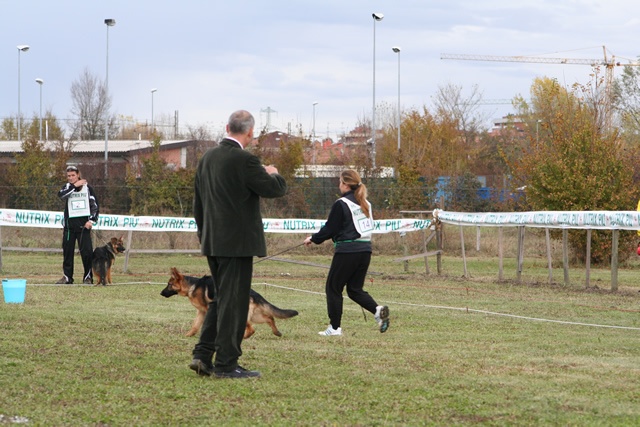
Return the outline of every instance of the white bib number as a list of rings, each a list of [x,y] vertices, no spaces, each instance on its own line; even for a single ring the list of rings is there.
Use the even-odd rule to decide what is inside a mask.
[[[90,215],[89,193],[88,188],[85,184],[79,191],[71,193],[68,199],[68,207],[69,217],[72,218],[87,216],[91,216]]]
[[[367,202],[369,204],[369,208],[370,216],[368,217],[366,216],[359,205],[344,197],[339,199],[346,203],[351,213],[355,227],[357,231],[361,236],[361,240],[370,240],[374,227],[374,223],[371,214],[371,204]]]

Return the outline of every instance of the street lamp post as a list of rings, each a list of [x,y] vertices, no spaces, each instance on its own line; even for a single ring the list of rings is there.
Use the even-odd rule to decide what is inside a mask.
[[[157,88],[153,88],[152,90],[151,88],[151,133],[153,136],[154,130],[154,94],[157,90]]]
[[[375,34],[376,22],[381,21],[385,16],[381,13],[372,13],[373,23],[373,95],[372,118],[372,165],[374,170],[376,167],[376,129],[375,114],[376,110],[375,95],[375,52],[376,54],[375,43],[376,39]]]
[[[316,101],[312,103],[313,107],[313,117],[312,136],[313,156],[313,163],[315,166],[316,162],[316,145],[315,141],[316,137],[315,129],[316,113],[316,105],[319,103]]]
[[[20,57],[21,52],[27,52],[31,48],[27,45],[17,45],[18,53],[18,111],[17,115],[18,141],[21,141],[21,107],[20,102],[21,104],[20,87],[21,86],[20,79]]]
[[[108,82],[109,66],[109,27],[115,26],[116,22],[114,19],[105,19],[104,22],[107,28],[106,37],[106,67],[105,90],[105,95],[108,99],[109,95],[109,86]],[[105,142],[104,163],[104,175],[106,180],[108,174],[108,146],[109,124],[109,112],[107,108],[105,111]]]
[[[400,129],[401,123],[400,100],[400,56],[401,48],[396,46],[397,47],[392,47],[393,52],[398,53],[398,91],[397,114],[397,126],[398,130],[397,137],[397,150],[399,154],[401,145],[401,134]]]
[[[35,80],[38,85],[39,85],[40,97],[39,120],[39,141],[42,141],[42,88],[44,81],[40,78],[36,78]]]

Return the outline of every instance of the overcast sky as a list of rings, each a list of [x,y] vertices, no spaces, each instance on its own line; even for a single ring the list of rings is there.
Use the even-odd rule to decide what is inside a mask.
[[[634,0],[315,0],[181,0],[39,0],[0,0],[0,117],[15,116],[18,110],[18,58],[20,62],[21,113],[29,118],[39,111],[39,88],[35,78],[43,78],[43,109],[51,109],[58,118],[70,118],[70,86],[86,68],[103,80],[106,74],[107,36],[108,31],[109,84],[114,112],[143,121],[151,121],[152,88],[158,88],[153,97],[155,122],[178,111],[180,123],[221,129],[232,111],[245,108],[254,114],[259,126],[266,126],[268,108],[272,126],[286,131],[289,126],[311,133],[315,101],[316,133],[334,135],[351,129],[360,119],[371,116],[373,97],[373,62],[374,30],[373,11],[384,14],[384,20],[375,23],[376,104],[396,107],[398,97],[398,56],[391,47],[400,46],[400,93],[402,109],[430,107],[438,87],[451,83],[462,87],[465,94],[476,84],[486,99],[509,99],[520,93],[526,98],[533,79],[538,76],[556,77],[563,85],[588,82],[591,67],[583,65],[440,60],[441,53],[531,56],[604,59],[602,46],[624,63],[639,56],[640,1]],[[483,107],[489,117],[499,117],[511,111],[509,105],[488,105]],[[18,54],[17,45],[30,45],[30,51]],[[104,18],[116,19],[116,25],[107,29]]]

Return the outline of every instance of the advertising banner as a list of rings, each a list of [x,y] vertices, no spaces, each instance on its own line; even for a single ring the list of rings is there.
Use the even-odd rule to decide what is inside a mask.
[[[630,230],[640,230],[640,211],[544,211],[509,213],[465,213],[434,210],[434,217],[445,223],[467,226],[519,226],[549,228],[586,229],[607,229]]]
[[[177,232],[195,232],[197,228],[194,218],[142,216],[100,214],[98,223],[93,227],[97,230],[139,231],[156,232],[166,231]],[[0,226],[13,226],[51,228],[63,228],[64,217],[62,212],[0,209]],[[316,233],[323,226],[326,220],[304,219],[263,219],[264,232],[309,234]],[[374,221],[374,229],[373,233],[410,232],[429,229],[432,221],[428,219],[390,219]]]

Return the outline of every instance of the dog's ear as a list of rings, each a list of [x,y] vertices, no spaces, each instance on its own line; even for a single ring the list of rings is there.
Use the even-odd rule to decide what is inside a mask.
[[[171,273],[172,277],[176,280],[181,280],[182,276],[182,274],[176,269],[178,268],[172,267],[171,269]]]
[[[111,240],[111,244],[115,246],[116,244],[117,246],[118,239],[114,237],[112,237]]]

